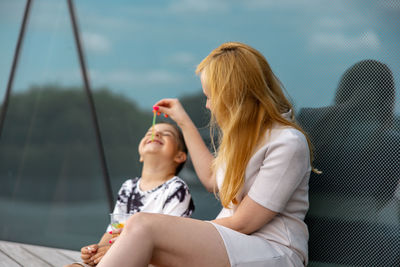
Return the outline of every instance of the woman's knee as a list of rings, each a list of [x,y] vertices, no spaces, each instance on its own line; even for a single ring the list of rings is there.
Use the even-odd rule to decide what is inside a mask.
[[[147,236],[151,234],[152,232],[152,228],[153,222],[152,218],[151,218],[153,214],[141,212],[138,212],[131,216],[126,223],[124,227],[124,231],[126,231],[129,233],[133,234],[138,235],[138,234]]]

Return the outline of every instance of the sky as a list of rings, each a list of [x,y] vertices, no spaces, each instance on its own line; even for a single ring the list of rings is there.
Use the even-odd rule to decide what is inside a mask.
[[[279,77],[296,108],[326,106],[332,104],[339,79],[346,69],[358,61],[369,58],[376,59],[388,64],[394,74],[397,91],[397,102],[396,111],[400,113],[399,95],[400,69],[400,0],[334,0],[200,0],[112,0],[74,0],[91,83],[94,90],[104,87],[135,102],[143,108],[150,108],[158,100],[165,97],[179,97],[201,92],[201,84],[194,72],[197,64],[213,49],[228,41],[239,41],[249,44],[264,54],[275,73]],[[15,92],[26,90],[31,85],[57,84],[64,86],[82,85],[82,81],[66,1],[62,0],[34,0],[13,88]],[[25,4],[23,0],[0,0],[0,96],[4,95]]]

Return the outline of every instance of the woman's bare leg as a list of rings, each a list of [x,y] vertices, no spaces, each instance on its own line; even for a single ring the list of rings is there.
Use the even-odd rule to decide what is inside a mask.
[[[123,267],[127,266],[136,267],[144,267],[151,263],[157,266],[171,266],[175,267],[184,266],[219,266],[223,267],[230,266],[224,243],[218,232],[212,224],[203,221],[192,219],[159,214],[143,213],[137,213],[129,219],[121,235],[106,254],[98,265],[98,267],[110,267],[114,266]]]

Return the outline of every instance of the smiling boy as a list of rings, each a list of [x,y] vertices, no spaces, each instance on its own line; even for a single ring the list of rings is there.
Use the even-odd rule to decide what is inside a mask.
[[[133,214],[137,212],[145,212],[158,213],[186,217],[190,217],[194,210],[194,206],[188,187],[184,181],[177,176],[187,159],[187,149],[181,132],[178,127],[172,124],[163,122],[154,125],[154,129],[150,128],[140,142],[138,148],[140,160],[143,164],[141,176],[126,180],[122,185],[118,193],[118,198],[113,213],[117,214],[124,213]],[[96,266],[101,259],[110,247],[111,243],[112,235],[107,232],[111,230],[110,225],[99,243],[83,247],[81,250],[81,257],[84,263],[75,263],[66,266],[72,267],[75,266]],[[151,137],[154,130],[154,138]]]

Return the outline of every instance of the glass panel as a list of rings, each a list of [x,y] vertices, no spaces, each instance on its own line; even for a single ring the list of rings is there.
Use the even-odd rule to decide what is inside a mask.
[[[0,144],[0,175],[2,183],[0,190],[1,197],[0,206],[1,217],[0,226],[0,239],[51,246],[77,249],[88,242],[97,242],[101,233],[104,233],[108,218],[107,201],[91,117],[86,95],[83,89],[78,60],[66,1],[33,1],[30,17],[22,50]]]
[[[95,6],[83,1],[77,2],[92,81],[95,87],[119,94],[143,113],[137,113],[142,118],[143,130],[150,125],[151,106],[162,97],[179,97],[196,121],[198,127],[206,127],[207,117],[203,107],[204,102],[198,77],[194,75],[195,66],[214,48],[223,42],[233,40],[250,44],[263,53],[286,88],[288,96],[292,99],[298,119],[315,143],[316,166],[324,171],[321,176],[311,175],[311,208],[307,219],[310,229],[310,258],[313,264],[328,262],[355,265],[367,265],[377,260],[381,244],[389,244],[384,265],[398,260],[399,256],[395,249],[399,244],[399,221],[398,198],[395,193],[399,175],[399,115],[400,111],[399,90],[384,78],[376,85],[376,78],[380,80],[379,68],[372,66],[364,67],[362,72],[376,74],[375,79],[362,78],[357,82],[354,77],[349,85],[339,86],[343,73],[356,63],[366,59],[372,59],[385,63],[391,71],[394,82],[398,86],[400,77],[399,28],[398,4],[393,1],[275,1],[170,1],[114,1],[112,5],[103,0]],[[197,218],[211,218],[217,214],[219,208],[212,195],[205,192],[197,180],[189,163],[182,177],[188,181],[193,193],[197,210],[193,216]],[[360,105],[347,110],[336,107],[338,95],[349,96]],[[329,242],[332,246],[323,245],[334,237],[341,228],[345,228],[347,234],[354,233],[348,243]],[[113,181],[123,181],[118,176],[137,175],[138,169],[131,173],[115,175],[117,168],[110,163]],[[325,110],[338,108],[341,112],[331,111],[332,115],[343,114],[343,118],[325,116]],[[321,194],[322,189],[329,186],[329,181],[337,186]],[[369,233],[365,239],[355,236],[361,232]],[[117,153],[111,155],[109,146],[107,157],[117,159]],[[208,130],[203,128],[203,138],[208,139]],[[360,244],[367,244],[365,250],[359,250]],[[357,89],[356,83],[364,83],[364,87]],[[379,245],[373,246],[372,240],[379,240]],[[135,147],[138,137],[129,144]],[[319,188],[318,181],[323,182],[325,187]],[[325,225],[319,233],[318,225]],[[324,211],[330,213],[331,217],[326,217]],[[340,93],[338,88],[347,88]],[[320,119],[319,126],[313,124]]]
[[[105,1],[99,1],[95,6],[81,1],[76,1],[77,11],[82,31],[83,42],[88,61],[88,65],[94,90],[98,93],[95,98],[113,188],[117,189],[128,178],[142,175],[137,149],[140,140],[151,125],[152,121],[152,107],[155,102],[164,97],[180,97],[183,104],[198,127],[202,129],[203,138],[210,144],[209,131],[207,127],[209,116],[204,108],[205,100],[202,95],[201,85],[194,73],[195,64],[205,55],[205,47],[188,45],[193,41],[194,35],[182,43],[176,42],[175,38],[182,38],[180,22],[171,12],[162,12],[163,8],[170,9],[171,3],[162,1],[152,2],[141,1],[133,3],[128,1],[119,1],[111,5]],[[180,175],[189,185],[195,204],[194,218],[205,219],[212,219],[219,213],[220,206],[214,195],[207,192],[197,178],[191,162],[188,162]],[[164,22],[172,19],[176,27],[170,36]],[[112,102],[103,101],[101,97],[106,94],[113,98]]]
[[[22,20],[23,15],[26,1],[22,0],[5,0],[0,2],[0,49],[1,53],[0,68],[0,95],[1,100],[6,90],[10,71],[13,59],[15,47],[17,42],[19,32],[20,24]]]
[[[310,185],[311,208],[307,219],[310,229],[310,259],[317,267],[319,261],[355,265],[369,265],[377,259],[376,251],[387,251],[387,265],[399,259],[398,250],[382,249],[378,246],[368,247],[370,240],[379,240],[393,248],[399,247],[399,191],[397,187],[399,175],[400,95],[398,87],[400,79],[400,55],[399,51],[400,29],[399,3],[390,0],[378,1],[353,0],[349,1],[262,1],[258,0],[238,1],[209,0],[205,1],[180,0],[142,1],[114,0],[116,1],[75,1],[85,51],[105,148],[107,162],[112,180],[114,195],[126,178],[140,175],[137,148],[140,139],[151,124],[152,106],[157,100],[166,97],[178,97],[199,128],[205,140],[210,144],[207,123],[210,115],[205,111],[200,82],[194,73],[196,65],[214,48],[226,41],[239,41],[250,44],[264,54],[292,100],[299,122],[309,134],[315,146],[315,166],[323,171],[321,176],[312,175]],[[51,138],[52,131],[36,134],[42,121],[48,127],[54,125],[50,117],[38,117],[41,110],[54,110],[45,104],[45,96],[53,92],[74,94],[80,91],[82,85],[65,1],[35,1],[14,89],[14,93],[1,146],[0,156],[15,157],[9,168],[0,161],[1,176],[12,190],[4,192],[11,202],[5,206],[14,211],[23,175],[34,174],[41,158],[31,156],[37,138],[73,148],[80,138],[92,156],[75,163],[84,162],[89,176],[98,178],[90,185],[100,188],[89,192],[101,207],[97,208],[89,201],[85,201],[96,215],[84,220],[83,225],[96,226],[97,236],[103,231],[106,218],[105,198],[90,119],[87,107],[68,113],[68,119],[58,120],[55,125],[71,125],[70,130],[59,131],[65,136],[55,140]],[[220,207],[212,194],[206,192],[198,181],[189,161],[180,176],[188,182],[196,204],[195,218],[208,219],[215,217]],[[384,63],[392,73],[386,75],[377,67],[370,64],[361,68],[361,80],[355,76],[347,79],[344,73],[357,63],[368,58]],[[59,180],[63,171],[76,171],[83,167],[67,168],[65,149],[59,148],[60,153],[51,160],[62,157],[58,164],[48,164],[43,168]],[[0,24],[2,39],[15,38],[7,29],[19,29],[19,21],[10,20],[23,13],[10,6],[11,1],[2,1],[1,6],[14,15],[8,17],[10,27]],[[329,242],[335,247],[327,247],[325,240],[336,237],[323,234],[338,233],[337,229],[346,229],[346,234],[368,232],[367,240],[352,237],[346,246],[339,242]],[[0,62],[0,74],[6,77],[11,59],[6,49],[0,49],[1,58],[9,58],[7,63]],[[94,234],[74,243],[76,248],[88,243]],[[74,181],[78,174],[67,177],[83,188],[85,181]],[[12,238],[10,232],[2,225],[3,238]],[[31,100],[20,104],[23,95],[29,95]],[[62,203],[69,204],[73,202],[65,196]],[[332,252],[345,247],[340,256]],[[12,147],[18,138],[23,145]],[[357,250],[363,243],[368,250]],[[75,101],[85,101],[81,94]],[[391,87],[390,75],[395,83]],[[24,122],[17,125],[17,118]]]

